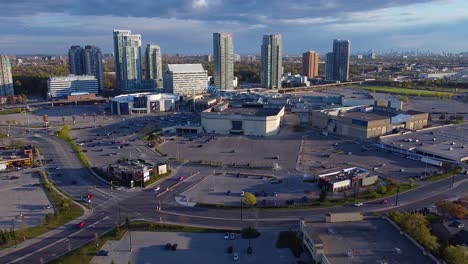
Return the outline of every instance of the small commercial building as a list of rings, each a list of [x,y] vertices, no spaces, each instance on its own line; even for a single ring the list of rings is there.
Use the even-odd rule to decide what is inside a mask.
[[[268,108],[263,105],[231,106],[227,103],[226,103],[209,108],[201,113],[201,124],[204,132],[208,133],[212,133],[225,135],[230,134],[257,136],[270,136],[275,135],[279,132],[281,120],[284,115],[285,106],[279,107]]]
[[[371,106],[344,107],[315,111],[311,112],[311,120],[312,126],[322,129],[326,133],[330,133],[360,139],[374,138],[404,130],[406,131],[419,130],[427,127],[429,123],[429,114],[424,112],[410,111],[405,112],[393,108],[375,105]]]
[[[165,174],[168,172],[168,168],[167,164],[162,163],[154,164],[140,160],[130,160],[128,161],[123,161],[116,164],[109,165],[107,168],[107,174],[113,178],[121,180],[124,184],[129,184],[133,181],[141,181],[143,179],[144,184],[145,183],[150,180],[151,176],[155,176]]]
[[[140,93],[128,94],[120,95],[110,99],[110,103],[111,113],[117,115],[147,114],[149,113],[158,112],[170,111],[175,109],[175,103],[179,100],[179,96],[173,94],[159,93],[152,93],[148,92],[146,93]]]
[[[376,183],[379,176],[370,174],[370,172],[362,168],[358,167],[353,167],[335,171],[329,171],[322,173],[316,176],[319,186],[329,191],[335,192],[342,191],[354,188],[358,186],[368,186]]]

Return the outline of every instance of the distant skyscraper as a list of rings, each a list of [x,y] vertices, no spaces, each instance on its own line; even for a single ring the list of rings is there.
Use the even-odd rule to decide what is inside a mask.
[[[326,54],[325,69],[325,80],[329,81],[333,81],[334,79],[334,53],[332,52],[330,52]]]
[[[215,86],[222,90],[233,90],[234,68],[233,64],[234,62],[233,43],[231,34],[223,33],[213,33],[213,48],[214,70],[214,82]]]
[[[326,79],[333,81],[349,81],[349,74],[350,52],[350,47],[351,45],[349,40],[333,40],[333,52],[328,54],[326,60]]]
[[[141,56],[141,35],[131,34],[131,30],[113,30],[114,46],[114,50],[116,70],[116,78],[118,87],[122,90],[127,91],[136,90],[140,89],[142,77]]]
[[[308,76],[308,78],[314,78],[318,76],[318,70],[319,54],[313,51],[308,51],[304,53],[303,52],[302,59],[302,75],[304,76]]]
[[[333,44],[334,62],[334,79],[337,81],[349,81],[349,73],[350,51],[350,40],[334,40]]]
[[[12,81],[11,64],[9,58],[6,56],[0,55],[0,96],[9,96],[14,95],[13,80]]]
[[[104,71],[102,61],[102,53],[100,49],[98,47],[90,45],[86,45],[84,51],[84,74],[87,75],[92,75],[96,77],[98,83],[98,87],[101,92],[104,88]]]
[[[84,66],[83,68],[84,60],[84,49],[80,46],[71,46],[68,53],[69,61],[69,68],[70,74],[79,75],[83,75],[84,73]]]
[[[261,49],[261,82],[263,87],[271,89],[277,89],[281,88],[282,68],[282,47],[281,34],[274,35],[264,35],[262,44]]]
[[[162,81],[163,75],[162,67],[161,50],[159,46],[155,45],[148,44],[146,48],[145,54],[146,72],[146,80],[154,80],[158,87],[162,85]]]

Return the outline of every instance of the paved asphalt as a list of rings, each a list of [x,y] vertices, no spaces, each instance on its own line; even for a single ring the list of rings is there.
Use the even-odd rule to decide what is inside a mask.
[[[324,213],[333,212],[359,211],[366,213],[377,211],[385,211],[398,208],[405,210],[417,209],[429,205],[437,200],[464,194],[468,188],[468,182],[463,182],[450,189],[452,179],[448,179],[422,187],[414,191],[399,195],[399,207],[392,206],[397,197],[388,198],[390,205],[386,206],[381,205],[377,202],[369,203],[362,207],[340,207],[297,210],[246,210],[188,207],[179,205],[174,201],[174,197],[213,172],[212,168],[180,166],[172,177],[161,183],[161,190],[171,189],[159,195],[153,190],[112,190],[104,183],[96,179],[87,169],[82,167],[79,160],[68,145],[54,137],[42,134],[29,134],[27,139],[40,147],[46,160],[53,159],[45,166],[52,178],[59,187],[78,200],[88,193],[92,193],[94,197],[92,203],[94,208],[91,215],[86,219],[87,227],[83,229],[68,225],[65,230],[20,250],[0,258],[0,263],[46,263],[92,240],[113,228],[117,222],[123,222],[127,216],[133,219],[145,219],[173,223],[222,228],[241,228],[247,226],[262,228],[283,226],[288,227],[297,226],[298,219],[323,219]],[[162,211],[157,213],[155,207],[161,203]],[[178,182],[179,176],[185,176],[186,180]],[[463,180],[461,175],[456,177],[455,182]]]

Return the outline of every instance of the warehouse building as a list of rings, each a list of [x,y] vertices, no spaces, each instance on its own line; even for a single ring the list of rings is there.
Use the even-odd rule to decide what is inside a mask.
[[[439,127],[435,127],[419,131],[387,136],[380,138],[381,147],[394,152],[410,155],[421,160],[421,161],[438,166],[437,161],[455,162],[455,163],[468,161],[468,123],[455,125],[450,125]]]
[[[128,94],[120,95],[110,99],[110,103],[111,113],[117,115],[146,114],[156,112],[170,111],[175,109],[175,103],[179,100],[179,96],[173,94],[155,93],[151,93],[140,93]]]
[[[428,127],[429,114],[424,112],[410,111],[403,112],[403,111],[388,107],[374,105],[370,106],[345,107],[314,111],[311,114],[311,122],[313,126],[323,130],[325,134],[330,133],[360,139],[374,138],[404,130],[404,131],[419,130]]]
[[[209,108],[201,113],[201,124],[203,129],[206,133],[225,134],[232,134],[258,136],[268,136],[275,135],[279,132],[281,120],[284,115],[285,106],[279,107],[267,108],[262,105],[253,105],[231,106],[227,103],[226,103]]]
[[[326,221],[322,222],[313,221],[300,221],[299,228],[299,239],[302,241],[303,247],[310,255],[316,263],[338,264],[357,263],[398,263],[402,264],[423,263],[439,263],[436,258],[417,244],[403,235],[395,225],[385,218],[368,218],[364,217],[359,213],[331,213],[326,215]]]

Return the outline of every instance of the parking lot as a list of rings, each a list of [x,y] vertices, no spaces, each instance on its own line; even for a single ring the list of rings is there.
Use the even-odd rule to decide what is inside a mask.
[[[16,171],[7,173],[3,171],[0,175],[0,181],[1,185],[0,190],[2,194],[2,199],[0,199],[0,229],[8,229],[12,228],[14,223],[15,228],[38,225],[42,222],[46,214],[54,212],[53,208],[46,208],[50,203],[42,187],[39,183],[39,176],[31,171],[26,171]],[[23,218],[19,216],[23,214]]]
[[[120,241],[109,241],[101,250],[108,252],[108,256],[98,256],[94,257],[91,263],[107,264],[112,262],[118,264],[137,263],[135,264],[152,263],[177,264],[182,263],[190,263],[197,264],[214,263],[218,264],[229,263],[233,263],[233,254],[228,252],[228,247],[233,246],[233,253],[239,253],[239,263],[256,263],[289,264],[294,262],[294,258],[289,249],[279,249],[274,246],[277,238],[277,231],[263,231],[259,238],[251,240],[251,245],[253,249],[253,254],[249,256],[246,252],[249,245],[249,241],[245,239],[241,239],[237,233],[235,240],[227,240],[223,239],[224,233],[187,233],[165,232],[131,232],[132,248],[131,253],[129,250],[130,243],[128,234]],[[164,247],[166,243],[177,244],[177,251],[167,250]]]
[[[318,184],[303,182],[303,175],[294,174],[286,174],[282,181],[272,179],[265,177],[242,175],[238,176],[234,174],[212,175],[204,180],[181,194],[188,202],[204,203],[211,204],[219,204],[239,206],[242,198],[242,192],[252,192],[257,198],[257,204],[265,206],[275,206],[284,205],[286,201],[292,199],[305,202],[318,197],[319,189]]]
[[[165,142],[160,148],[162,152],[167,154],[172,157],[178,157],[193,161],[198,161],[221,162],[226,165],[245,165],[250,164],[251,166],[272,168],[275,162],[280,166],[279,170],[293,170],[295,169],[298,152],[300,144],[300,139],[259,138],[239,136],[203,136],[201,137],[195,137],[192,139],[184,137],[175,137],[174,140]]]
[[[302,170],[312,175],[325,169],[338,168],[343,168],[357,166],[367,169],[381,176],[401,180],[406,180],[410,177],[417,178],[425,174],[429,175],[440,171],[439,167],[428,165],[422,163],[408,158],[404,155],[392,153],[375,148],[369,145],[364,145],[359,142],[348,140],[341,140],[316,134],[310,134],[304,142],[302,149],[300,163],[298,167]]]

